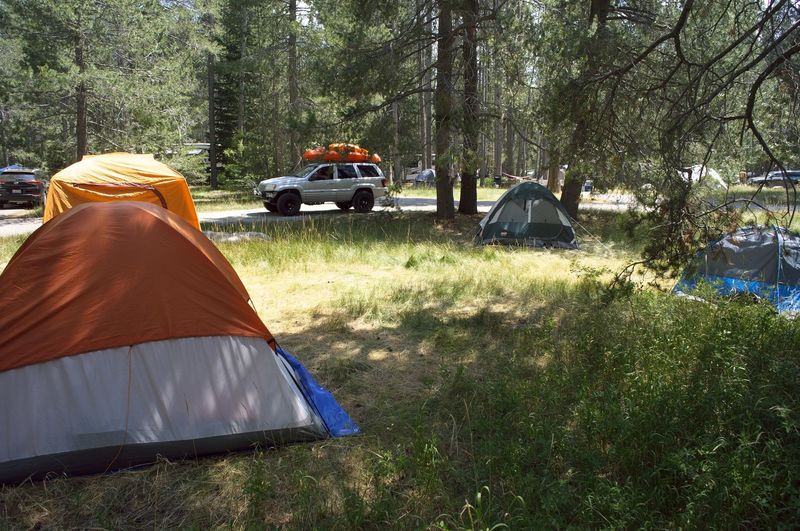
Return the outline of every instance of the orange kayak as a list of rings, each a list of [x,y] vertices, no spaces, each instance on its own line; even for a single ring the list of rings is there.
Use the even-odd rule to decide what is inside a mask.
[[[368,150],[353,144],[337,143],[331,143],[327,149],[321,146],[313,149],[307,149],[303,154],[303,159],[316,162],[365,162],[380,163],[381,159],[379,155],[373,153],[370,157]]]

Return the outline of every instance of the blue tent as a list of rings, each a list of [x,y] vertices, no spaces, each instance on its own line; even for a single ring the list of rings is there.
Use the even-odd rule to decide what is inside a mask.
[[[800,235],[779,227],[750,226],[739,229],[709,244],[706,249],[698,254],[687,268],[673,290],[674,294],[689,294],[701,283],[709,284],[721,295],[732,295],[740,293],[750,293],[770,301],[781,312],[800,312]]]

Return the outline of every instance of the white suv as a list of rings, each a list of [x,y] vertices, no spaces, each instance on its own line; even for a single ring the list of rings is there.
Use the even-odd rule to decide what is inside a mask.
[[[386,179],[378,166],[371,163],[319,163],[306,166],[298,175],[273,178],[261,181],[254,190],[254,194],[262,199],[267,210],[271,212],[278,212],[285,216],[297,215],[302,204],[320,204],[326,202],[334,202],[341,210],[349,210],[352,206],[356,212],[368,212],[373,208],[375,199],[386,195]]]

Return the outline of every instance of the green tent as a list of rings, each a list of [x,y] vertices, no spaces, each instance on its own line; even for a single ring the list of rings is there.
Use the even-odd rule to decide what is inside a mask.
[[[547,188],[533,182],[523,182],[513,187],[500,197],[480,224],[480,228],[475,241],[482,244],[499,243],[537,247],[553,247],[571,249],[577,248],[574,230],[570,222],[569,216],[561,204]]]

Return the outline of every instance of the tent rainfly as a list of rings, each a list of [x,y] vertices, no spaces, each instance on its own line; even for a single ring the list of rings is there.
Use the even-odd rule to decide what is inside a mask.
[[[77,474],[99,472],[152,462],[158,457],[179,458],[250,448],[255,444],[270,445],[358,433],[358,427],[297,360],[281,349],[249,303],[249,295],[235,271],[209,239],[178,216],[162,208],[142,202],[111,202],[81,204],[39,228],[18,250],[0,277],[0,484],[57,473]]]
[[[577,249],[575,234],[567,213],[561,204],[548,189],[536,183],[524,182],[511,188],[500,197],[482,221],[475,241],[480,244],[499,243],[525,245],[535,247],[553,247],[569,249]]]
[[[199,230],[199,220],[185,178],[173,169],[158,161],[150,154],[110,153],[101,155],[87,155],[80,161],[64,169],[53,176],[48,189],[43,218],[44,224],[73,207],[86,202],[137,201],[158,205],[175,213]]]
[[[781,312],[800,312],[800,236],[781,227],[748,226],[737,230],[711,243],[693,259],[672,291],[677,294],[688,295],[702,282],[709,285],[722,295],[733,295],[739,293],[750,293],[770,301]]]

